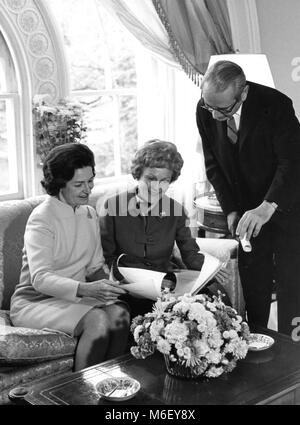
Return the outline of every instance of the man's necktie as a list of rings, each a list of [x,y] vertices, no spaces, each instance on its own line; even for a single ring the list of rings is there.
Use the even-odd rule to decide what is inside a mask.
[[[227,122],[227,135],[229,139],[232,144],[236,144],[238,137],[238,132],[236,126],[235,120],[232,116]]]

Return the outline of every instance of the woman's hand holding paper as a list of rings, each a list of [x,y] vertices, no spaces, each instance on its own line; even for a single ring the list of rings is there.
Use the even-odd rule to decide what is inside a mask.
[[[119,282],[115,282],[105,279],[100,280],[88,283],[80,283],[77,292],[77,296],[84,297],[91,297],[96,299],[105,303],[112,301],[116,301],[120,295],[126,294],[126,291],[120,287]]]

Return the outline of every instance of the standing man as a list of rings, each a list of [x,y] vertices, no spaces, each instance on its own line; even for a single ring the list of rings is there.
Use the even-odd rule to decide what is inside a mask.
[[[219,61],[209,68],[202,81],[202,95],[197,107],[196,115],[199,132],[202,139],[207,177],[213,186],[223,211],[226,216],[229,230],[232,236],[246,237],[252,243],[252,251],[248,254],[239,247],[239,269],[249,323],[266,327],[268,322],[274,278],[276,283],[278,304],[278,331],[291,335],[292,330],[300,321],[300,124],[296,117],[291,100],[281,92],[268,87],[247,81],[241,67],[231,61]]]

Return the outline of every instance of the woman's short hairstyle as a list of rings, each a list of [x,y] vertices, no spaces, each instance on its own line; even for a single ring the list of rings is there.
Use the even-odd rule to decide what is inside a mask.
[[[173,172],[171,182],[174,182],[179,177],[183,164],[183,160],[174,143],[154,139],[147,142],[137,151],[132,161],[131,168],[131,172],[133,177],[138,181],[141,177],[145,168],[166,168]]]
[[[223,91],[227,89],[231,85],[235,86],[236,92],[240,93],[246,84],[246,78],[243,69],[237,64],[230,61],[222,60],[213,64],[206,72],[202,80],[201,88],[206,84],[212,85],[217,91]]]
[[[65,187],[66,183],[74,177],[75,170],[89,166],[92,167],[93,173],[95,176],[95,161],[93,152],[85,145],[80,143],[70,143],[54,147],[48,154],[45,159],[43,166],[43,173],[44,177],[41,183],[47,193],[52,196],[57,196],[60,190]]]

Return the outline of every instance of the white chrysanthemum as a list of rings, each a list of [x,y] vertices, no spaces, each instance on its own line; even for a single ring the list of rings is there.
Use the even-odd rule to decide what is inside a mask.
[[[205,296],[202,294],[198,294],[195,296],[194,297],[195,300],[200,300],[198,301],[204,302],[205,300]]]
[[[177,321],[174,321],[166,326],[165,329],[165,337],[169,342],[174,344],[177,342],[182,342],[186,341],[189,333],[189,331],[186,325]]]
[[[138,342],[139,336],[142,330],[143,330],[143,326],[142,325],[138,325],[134,330],[134,339],[137,343]]]
[[[206,372],[206,376],[209,377],[217,377],[221,375],[224,371],[225,370],[221,367],[214,367],[214,366],[210,368],[208,372]]]
[[[228,331],[229,337],[229,338],[234,339],[238,338],[238,335],[236,331],[232,329]]]
[[[233,353],[235,349],[234,344],[235,343],[230,342],[226,344],[224,348],[224,353]]]
[[[240,322],[234,319],[233,319],[232,323],[234,328],[237,332],[241,331],[241,326]]]
[[[159,338],[161,331],[164,327],[164,322],[161,320],[157,320],[159,321],[153,321],[150,327],[150,333],[151,339],[152,341],[156,341]]]
[[[207,324],[205,319],[204,318],[198,322],[197,329],[200,333],[205,333],[207,330]]]
[[[174,305],[173,310],[175,312],[183,312],[181,313],[186,314],[190,307],[190,304],[186,302],[182,301],[181,301]]]
[[[224,331],[223,334],[223,338],[225,339],[229,339],[230,337],[229,331]]]
[[[209,344],[212,348],[218,348],[222,346],[223,342],[222,335],[221,337],[221,333],[218,328],[214,328],[209,334],[207,338],[207,340]]]
[[[213,330],[217,327],[217,322],[215,318],[214,317],[213,313],[208,312],[208,313],[205,317],[206,320],[207,330],[209,332]]]
[[[184,354],[184,358],[188,360],[190,360],[191,356],[191,349],[189,347],[185,347],[183,350]]]
[[[213,314],[206,310],[203,304],[199,303],[194,303],[190,305],[189,313],[188,314],[188,318],[191,320],[196,320],[199,324],[204,317],[205,318],[211,314]]]
[[[247,342],[243,340],[237,339],[235,343],[234,345],[233,343],[233,350],[232,352],[235,357],[239,359],[245,358],[247,354],[248,350],[248,346]]]
[[[175,348],[178,349],[184,348],[183,347],[183,346],[182,342],[177,341],[175,344]]]
[[[168,355],[170,353],[171,349],[171,345],[167,341],[162,338],[161,337],[157,343],[157,347],[158,351],[159,351],[164,354]]]
[[[209,352],[210,348],[206,341],[204,340],[195,340],[197,341],[193,341],[193,346],[195,350],[195,356],[199,357],[203,357],[204,356]]]
[[[212,311],[215,312],[217,310],[214,302],[207,302],[206,306]]]
[[[219,351],[215,350],[210,350],[206,355],[206,359],[207,359],[209,363],[217,364],[220,363],[221,359],[222,359],[222,355]]]
[[[183,349],[177,349],[177,354],[179,357],[183,357],[184,356],[184,352]]]

